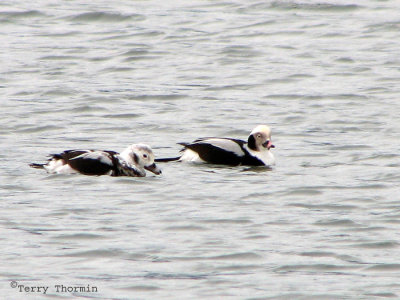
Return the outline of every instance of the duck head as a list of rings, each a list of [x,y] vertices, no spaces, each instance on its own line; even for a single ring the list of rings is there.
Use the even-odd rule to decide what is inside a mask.
[[[161,175],[161,168],[160,170],[154,161],[154,155],[152,150],[150,146],[143,144],[133,144],[124,150],[120,155],[124,160],[130,164],[137,166],[140,169],[145,169],[157,175]]]
[[[266,125],[260,125],[256,127],[255,127],[248,137],[248,146],[251,150],[255,151],[259,151],[270,150],[270,148],[276,147],[272,144],[271,139],[271,129]]]

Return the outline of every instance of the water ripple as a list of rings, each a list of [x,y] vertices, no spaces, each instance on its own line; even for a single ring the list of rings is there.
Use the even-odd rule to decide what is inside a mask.
[[[118,13],[102,12],[85,12],[87,13],[82,13],[77,15],[71,16],[68,18],[72,21],[79,22],[116,22],[137,21],[141,21],[146,19],[143,15],[135,14],[126,15]]]

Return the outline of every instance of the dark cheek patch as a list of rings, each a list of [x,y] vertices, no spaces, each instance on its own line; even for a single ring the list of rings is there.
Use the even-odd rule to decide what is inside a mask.
[[[137,154],[134,153],[133,158],[135,163],[138,164],[139,159],[137,155]]]
[[[254,137],[253,135],[250,135],[248,139],[248,147],[251,149],[255,151],[257,151],[255,138]]]

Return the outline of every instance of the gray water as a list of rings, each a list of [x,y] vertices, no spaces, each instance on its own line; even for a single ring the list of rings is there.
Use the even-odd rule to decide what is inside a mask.
[[[364,299],[400,298],[399,172],[400,108],[400,1],[122,1],[5,1],[0,2],[0,139],[1,179],[0,299]],[[245,139],[257,124],[267,124],[272,128],[276,166],[272,169],[199,165],[176,163],[162,164],[163,175],[143,178],[125,178],[51,175],[28,167],[29,162],[44,162],[47,154],[77,148],[121,150],[131,143],[150,143],[158,157],[175,156],[179,150],[178,143],[206,136],[225,136]],[[46,294],[31,288],[48,286]],[[82,286],[91,291],[74,290]]]

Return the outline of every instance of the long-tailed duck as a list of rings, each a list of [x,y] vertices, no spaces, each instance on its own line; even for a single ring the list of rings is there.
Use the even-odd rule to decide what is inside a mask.
[[[120,153],[112,151],[90,150],[67,150],[58,154],[51,154],[47,163],[43,164],[33,163],[29,165],[34,168],[45,169],[48,173],[67,174],[80,173],[86,175],[104,175],[119,176],[146,177],[145,169],[150,171],[158,175],[162,172],[155,163],[153,151],[148,145],[142,144],[133,144]]]
[[[274,157],[270,149],[275,147],[271,141],[271,131],[269,127],[265,125],[259,125],[253,129],[248,138],[247,142],[238,139],[226,138],[217,138],[213,137],[207,138],[200,138],[191,143],[178,143],[184,147],[181,151],[180,156],[171,158],[162,158],[154,160],[157,162],[182,161],[201,162],[216,164],[230,165],[267,166],[273,165],[275,161]]]

